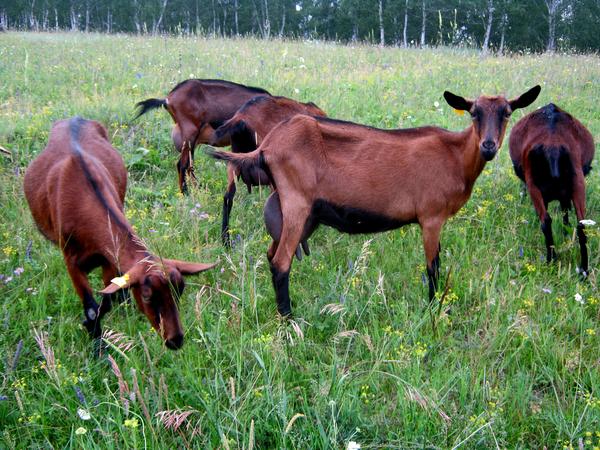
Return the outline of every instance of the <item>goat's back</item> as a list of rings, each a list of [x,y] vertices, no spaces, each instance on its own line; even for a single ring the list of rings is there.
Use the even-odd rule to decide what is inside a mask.
[[[66,236],[61,235],[72,233],[77,229],[96,221],[99,211],[99,202],[107,202],[122,210],[127,185],[127,172],[120,154],[109,143],[107,133],[103,126],[97,122],[76,118],[56,122],[51,130],[48,145],[29,166],[25,174],[24,191],[34,219],[39,229],[47,238],[56,243]]]
[[[510,156],[516,170],[523,167],[523,162],[534,148],[541,146],[545,148],[565,148],[568,152],[571,160],[575,167],[579,167],[584,169],[589,167],[594,156],[595,149],[592,135],[582,123],[574,117],[554,104],[551,103],[527,115],[517,122],[513,128],[509,140]]]

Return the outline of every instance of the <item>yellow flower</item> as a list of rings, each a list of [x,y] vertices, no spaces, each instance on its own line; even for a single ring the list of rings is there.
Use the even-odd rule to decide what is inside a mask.
[[[592,336],[596,335],[596,333],[595,329],[589,328],[585,330],[585,331],[588,336]]]
[[[137,418],[132,418],[134,419],[126,419],[124,422],[124,426],[127,427],[132,428],[136,428],[139,426],[139,422]]]
[[[80,427],[76,429],[75,432],[76,435],[82,435],[86,433],[87,433],[87,429],[83,427]]]

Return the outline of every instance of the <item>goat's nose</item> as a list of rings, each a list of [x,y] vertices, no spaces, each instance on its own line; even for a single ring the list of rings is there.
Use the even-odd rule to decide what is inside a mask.
[[[486,150],[495,150],[496,145],[494,141],[490,140],[487,140],[482,143],[482,147]]]
[[[165,345],[170,349],[172,350],[176,350],[181,348],[183,344],[184,338],[183,334],[178,334],[173,337],[165,341]]]

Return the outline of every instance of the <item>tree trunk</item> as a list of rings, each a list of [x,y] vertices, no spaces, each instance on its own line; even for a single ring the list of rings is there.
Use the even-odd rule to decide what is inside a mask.
[[[55,31],[58,31],[59,29],[58,17],[57,8],[54,8],[55,16]]]
[[[426,1],[422,0],[422,21],[421,34],[420,43],[421,47],[425,46],[426,32]]]
[[[234,15],[235,31],[235,35],[238,36],[239,36],[238,16],[238,0],[234,0]]]
[[[384,47],[385,43],[384,27],[383,14],[383,0],[379,0],[379,16],[380,46]]]
[[[264,20],[263,33],[263,37],[267,39],[270,37],[270,24],[269,15],[268,4],[268,0],[263,0],[264,6]]]
[[[88,33],[89,31],[89,1],[86,1],[85,6],[86,6],[85,19],[85,32]]]
[[[409,0],[405,0],[405,11],[404,18],[403,39],[403,47],[406,48],[408,47],[407,33],[408,17],[408,4]]]
[[[282,38],[284,34],[284,32],[286,21],[286,4],[284,1],[282,4],[282,21],[281,26],[279,32],[279,37]]]
[[[500,55],[502,55],[504,51],[505,39],[506,28],[508,20],[508,16],[506,12],[504,12],[501,21],[501,37],[499,49],[498,51]]]
[[[482,54],[485,55],[488,53],[491,31],[493,22],[494,4],[493,0],[488,0],[488,17],[485,34],[484,40],[482,48]]]
[[[141,26],[139,20],[139,11],[138,2],[139,1],[135,0],[133,2],[134,12],[133,19],[137,34],[139,35],[141,32]]]
[[[561,4],[563,0],[544,0],[548,10],[548,24],[549,34],[547,48],[547,52],[554,52],[556,48],[556,17],[558,9]]]
[[[74,9],[72,3],[71,5],[70,13],[71,21],[71,31],[76,31],[78,28],[78,20],[77,15]]]
[[[159,18],[158,19],[154,26],[153,33],[153,34],[157,34],[160,29],[164,14],[168,1],[169,0],[163,0],[163,3]]]

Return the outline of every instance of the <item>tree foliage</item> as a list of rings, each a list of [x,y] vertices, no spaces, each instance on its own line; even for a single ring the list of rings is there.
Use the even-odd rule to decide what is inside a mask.
[[[408,45],[419,46],[423,41],[427,46],[448,45],[475,46],[494,51],[596,51],[600,50],[600,37],[597,30],[600,19],[600,0],[327,0],[53,0],[8,1],[0,8],[0,28],[39,30],[67,29],[85,31],[139,33],[210,34],[223,36],[246,35],[292,37],[377,42],[385,35],[385,45],[402,45],[406,18],[406,40]]]

